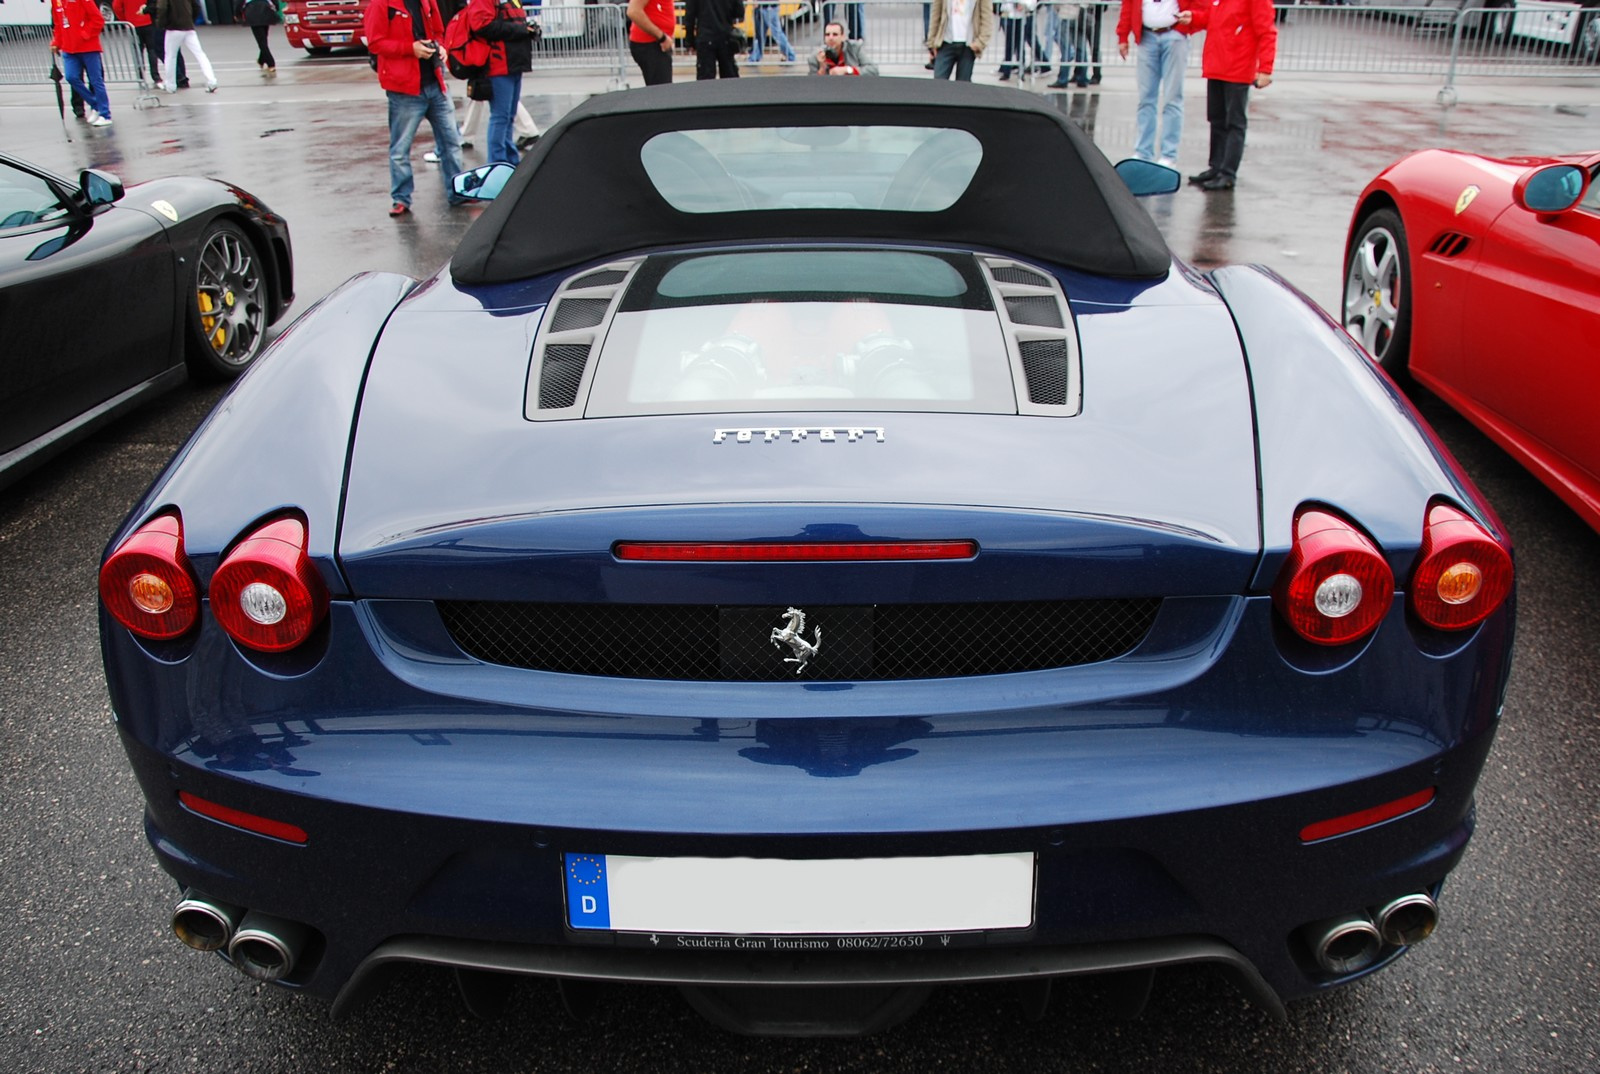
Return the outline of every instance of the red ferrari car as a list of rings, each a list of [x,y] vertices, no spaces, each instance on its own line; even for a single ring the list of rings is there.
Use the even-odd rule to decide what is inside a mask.
[[[1600,152],[1568,156],[1494,159],[1457,151],[1425,150],[1406,157],[1381,172],[1363,191],[1351,220],[1345,258],[1344,325],[1397,380],[1409,377],[1432,391],[1489,435],[1576,510],[1589,525],[1600,531],[1600,441],[1592,422],[1595,399],[1600,393],[1600,185],[1595,184]]]

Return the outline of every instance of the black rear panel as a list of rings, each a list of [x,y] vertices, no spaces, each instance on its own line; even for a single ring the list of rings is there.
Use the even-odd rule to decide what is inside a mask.
[[[831,606],[807,607],[800,621],[783,606],[617,605],[475,602],[438,602],[446,627],[463,652],[489,663],[565,673],[624,678],[701,681],[803,681],[894,680],[986,675],[1064,667],[1111,659],[1131,651],[1149,631],[1161,603],[1160,599],[1103,599],[1045,602]],[[803,644],[797,645],[784,636],[785,628]]]

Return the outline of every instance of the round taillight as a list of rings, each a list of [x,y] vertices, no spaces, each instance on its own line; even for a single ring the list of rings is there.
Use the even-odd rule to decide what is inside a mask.
[[[1515,575],[1508,549],[1477,522],[1453,506],[1441,502],[1429,508],[1418,563],[1413,573],[1409,593],[1412,610],[1426,624],[1440,630],[1461,630],[1475,626],[1495,611],[1508,596]]]
[[[1394,587],[1392,572],[1374,543],[1352,524],[1327,509],[1305,508],[1295,515],[1293,545],[1273,592],[1274,605],[1293,631],[1307,640],[1320,645],[1341,645],[1367,635],[1378,625],[1392,602]]]
[[[323,582],[306,554],[307,530],[301,519],[290,517],[269,522],[240,541],[219,566],[212,579],[209,593],[212,612],[225,631],[240,644],[259,651],[282,652],[302,644],[327,613],[328,595]]]
[[[197,618],[199,603],[197,582],[184,550],[181,519],[174,512],[152,518],[121,543],[101,567],[99,578],[100,596],[112,618],[138,636],[158,640],[174,639],[190,631]]]

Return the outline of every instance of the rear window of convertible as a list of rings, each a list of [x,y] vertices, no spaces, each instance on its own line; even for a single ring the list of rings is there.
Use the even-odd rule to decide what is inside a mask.
[[[1015,401],[1005,340],[985,278],[971,256],[904,250],[818,250],[796,249],[657,256],[640,265],[605,336],[587,408],[589,416],[746,410],[889,409],[1014,413]]]
[[[669,204],[685,213],[720,213],[766,209],[859,209],[933,213],[950,208],[967,190],[982,158],[982,145],[970,132],[950,128],[865,125],[859,126],[756,127],[665,132],[649,138],[640,149],[641,162],[651,183]]]

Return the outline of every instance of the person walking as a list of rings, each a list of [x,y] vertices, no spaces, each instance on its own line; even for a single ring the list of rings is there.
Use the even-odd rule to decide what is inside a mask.
[[[928,32],[925,44],[934,67],[933,78],[971,81],[975,63],[981,56],[993,33],[994,13],[991,0],[934,0],[931,9]]]
[[[489,162],[520,163],[520,154],[514,143],[513,130],[515,114],[520,104],[522,75],[532,67],[533,26],[527,19],[521,0],[470,0],[463,14],[472,35],[489,44],[488,77],[491,89],[486,152]]]
[[[165,73],[164,90],[169,93],[176,92],[175,76],[178,71],[178,55],[181,48],[199,68],[204,79],[207,92],[216,92],[218,84],[213,67],[202,47],[195,29],[196,21],[195,0],[159,0],[155,23],[164,31]]]
[[[672,83],[672,56],[676,19],[673,0],[628,0],[626,15],[629,22],[629,46],[631,55],[640,68],[646,86]]]
[[[164,50],[162,30],[155,26],[145,0],[112,0],[113,14],[117,20],[132,25],[139,40],[140,51],[148,62],[152,86],[161,84],[160,66]]]
[[[108,126],[112,124],[109,99],[105,86],[100,36],[105,20],[96,0],[51,0],[52,28],[51,52],[61,57],[63,77],[88,106],[87,121],[92,126]]]
[[[435,0],[369,0],[362,24],[370,53],[376,58],[379,83],[388,97],[389,161],[392,204],[388,214],[396,219],[409,215],[414,186],[414,175],[410,157],[411,145],[424,118],[430,123],[441,165],[440,172],[449,202],[454,205],[467,204],[472,200],[454,195],[452,181],[463,170],[456,119],[451,99],[444,80],[443,25]]]
[[[752,38],[749,57],[751,63],[758,64],[763,61],[765,40],[770,34],[774,45],[781,53],[784,63],[793,63],[796,59],[796,54],[785,32],[779,6],[775,3],[757,3],[754,13],[754,33]]]
[[[1183,119],[1183,82],[1188,56],[1188,37],[1193,31],[1192,0],[1122,0],[1117,29],[1119,56],[1127,59],[1131,40],[1137,47],[1136,79],[1138,92],[1135,157],[1148,161],[1156,160],[1158,126],[1160,135],[1160,164],[1175,168],[1180,144]]]
[[[276,0],[237,0],[236,18],[250,27],[258,48],[257,64],[265,76],[276,76],[276,66],[269,44],[270,28],[280,20]]]
[[[1208,169],[1189,177],[1189,182],[1208,192],[1233,189],[1243,154],[1247,124],[1248,95],[1251,88],[1265,89],[1272,81],[1277,35],[1272,0],[1212,0],[1198,4],[1192,11],[1194,29],[1207,31],[1202,54],[1202,75],[1207,81],[1207,118],[1210,125],[1210,151]]]
[[[692,43],[696,53],[696,80],[738,78],[734,29],[744,18],[744,0],[685,0],[684,15],[685,43]]]

